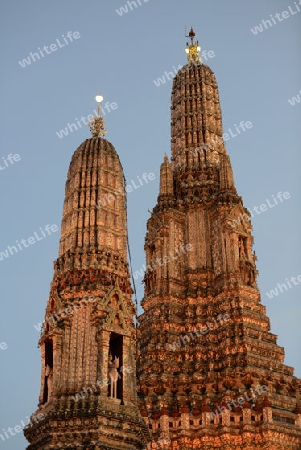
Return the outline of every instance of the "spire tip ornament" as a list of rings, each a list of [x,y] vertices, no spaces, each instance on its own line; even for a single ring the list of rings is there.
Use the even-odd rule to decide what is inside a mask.
[[[191,27],[190,31],[187,37],[189,37],[191,41],[190,45],[187,41],[185,50],[189,62],[194,62],[198,61],[201,63],[202,59],[199,55],[201,48],[199,45],[198,40],[196,42],[194,41],[195,33],[192,27]]]
[[[91,133],[93,137],[99,137],[103,136],[108,132],[105,129],[106,124],[101,114],[101,105],[104,99],[105,98],[101,95],[99,94],[95,96],[95,100],[99,103],[98,106],[98,115],[92,117],[94,118],[90,121],[88,123]]]

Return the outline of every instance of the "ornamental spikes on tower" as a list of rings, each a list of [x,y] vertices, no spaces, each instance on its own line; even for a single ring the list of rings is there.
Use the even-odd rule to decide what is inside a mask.
[[[270,323],[261,300],[257,283],[256,256],[252,248],[253,240],[250,216],[235,188],[230,160],[223,140],[222,119],[217,84],[213,71],[199,60],[199,43],[194,41],[195,34],[192,28],[189,34],[191,40],[186,49],[188,63],[178,72],[173,81],[171,104],[171,162],[165,155],[160,172],[160,190],[157,203],[148,221],[145,242],[146,259],[145,292],[142,304],[144,312],[139,319],[139,345],[138,376],[141,411],[155,439],[164,438],[170,443],[166,448],[173,450],[219,450],[262,450],[296,450],[301,448],[301,426],[300,379],[293,376],[293,368],[284,365],[284,349],[276,344],[276,336],[270,332]]]
[[[28,450],[70,449],[93,450],[135,450],[145,448],[149,439],[148,430],[138,411],[136,385],[136,332],[134,322],[135,308],[131,299],[132,293],[127,255],[127,233],[126,200],[123,170],[117,153],[112,144],[101,137],[106,133],[99,105],[98,114],[89,125],[92,133],[92,138],[85,140],[74,153],[70,164],[66,186],[61,233],[59,256],[54,265],[54,274],[42,332],[39,343],[41,350],[41,386],[38,409],[33,417],[45,417],[38,422],[33,420],[25,429],[24,433],[29,442]],[[104,99],[100,96],[96,96],[99,103]]]

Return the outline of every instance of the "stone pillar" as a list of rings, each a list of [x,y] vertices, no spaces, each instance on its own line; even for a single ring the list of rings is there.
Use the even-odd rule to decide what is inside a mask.
[[[301,428],[301,412],[299,413],[298,413],[297,417],[296,422],[295,422],[297,426]]]
[[[97,373],[97,380],[99,383],[100,395],[104,397],[108,397],[108,372],[109,350],[110,332],[105,330],[99,331],[97,336],[98,344],[98,356],[99,354]]]
[[[53,369],[54,367],[53,374],[54,374],[53,381],[52,392],[55,393],[56,389],[59,388],[60,384],[61,374],[60,370],[62,362],[63,342],[63,331],[60,330],[54,340],[53,345]]]
[[[251,409],[249,408],[243,408],[243,423],[249,425],[251,425]]]
[[[297,404],[295,410],[293,411],[296,415],[297,413],[297,418],[295,422],[296,426],[300,427],[301,429],[301,402],[300,404],[297,400]]]
[[[230,426],[230,411],[227,407],[225,411],[223,411],[222,416],[222,424],[225,426]]]
[[[207,409],[204,411],[203,409],[202,416],[202,423],[205,427],[206,426],[210,425],[211,416],[209,407],[207,411]]]
[[[42,343],[41,348],[41,382],[40,387],[41,385],[40,391],[39,402],[39,406],[43,404],[44,389],[45,379],[45,345],[46,344]]]
[[[169,432],[169,413],[168,409],[163,407],[161,411],[160,412],[160,430],[168,434]]]
[[[273,423],[272,412],[271,403],[269,400],[267,396],[264,399],[262,404],[263,408],[263,421],[266,423]]]
[[[135,345],[131,338],[128,336],[123,336],[123,400],[126,405],[129,402],[136,402],[136,384],[135,380],[136,374],[136,370],[134,350],[133,346]]]
[[[189,429],[190,425],[189,420],[189,408],[185,407],[182,407],[180,411],[181,413],[181,427],[184,429]]]
[[[264,407],[263,410],[263,421],[266,423],[273,423],[272,414],[272,408],[270,407]]]

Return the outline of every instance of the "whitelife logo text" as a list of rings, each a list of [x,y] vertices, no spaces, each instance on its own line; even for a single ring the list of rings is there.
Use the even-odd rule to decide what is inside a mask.
[[[21,61],[18,62],[23,69],[27,66],[31,65],[31,62],[35,62],[40,59],[45,57],[45,54],[50,54],[58,50],[58,48],[62,48],[69,44],[69,42],[73,42],[73,38],[75,41],[81,37],[79,32],[77,31],[73,32],[69,31],[66,38],[63,34],[62,36],[62,40],[66,43],[61,42],[57,37],[56,42],[48,46],[44,45],[42,49],[39,46],[38,49],[39,53],[35,52],[35,53],[30,52],[29,56]],[[67,37],[69,40],[68,42]]]

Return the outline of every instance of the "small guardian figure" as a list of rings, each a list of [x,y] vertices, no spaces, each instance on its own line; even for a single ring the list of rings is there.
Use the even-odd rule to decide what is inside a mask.
[[[109,359],[108,368],[110,383],[110,398],[117,398],[117,383],[119,376],[118,372],[119,364],[119,357],[115,357],[113,361],[112,359],[112,355],[110,352]]]
[[[242,239],[239,239],[239,257],[242,259],[246,258],[245,250],[244,248],[244,244]]]
[[[45,369],[45,373],[47,389],[47,398],[46,402],[48,402],[50,398],[52,390],[52,386],[53,372],[52,368],[48,365],[46,365]]]

